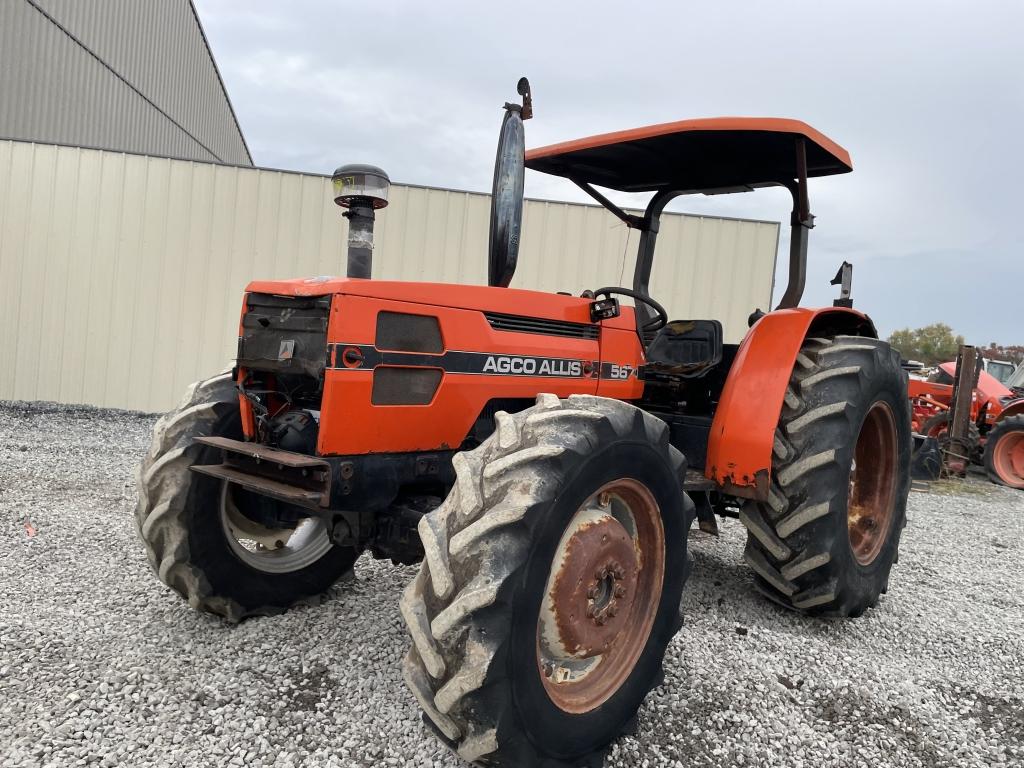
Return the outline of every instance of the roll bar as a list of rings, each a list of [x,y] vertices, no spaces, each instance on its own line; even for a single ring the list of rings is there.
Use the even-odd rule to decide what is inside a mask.
[[[809,230],[814,227],[814,217],[809,208],[807,177],[806,143],[803,135],[795,138],[796,177],[792,179],[781,178],[765,185],[783,186],[790,191],[793,203],[790,220],[791,232],[787,287],[776,309],[792,308],[799,305],[806,284],[806,266]],[[665,188],[658,190],[649,202],[642,217],[628,213],[608,199],[590,184],[569,176],[574,183],[628,226],[641,232],[633,280],[633,290],[645,296],[650,296],[649,285],[661,216],[667,204],[677,197],[694,191]],[[637,331],[643,339],[642,326],[651,319],[649,309],[639,302],[635,308]]]

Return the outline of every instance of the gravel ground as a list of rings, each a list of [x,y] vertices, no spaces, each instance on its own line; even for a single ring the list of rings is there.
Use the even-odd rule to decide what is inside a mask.
[[[398,664],[407,644],[397,605],[412,570],[361,559],[355,581],[337,586],[322,606],[232,626],[193,612],[151,574],[133,528],[134,468],[147,444],[153,416],[36,404],[0,403],[0,764],[7,766],[61,765],[459,766],[422,726],[413,700],[402,684]],[[831,623],[806,619],[775,608],[756,594],[741,559],[744,535],[737,521],[725,520],[719,540],[697,534],[691,543],[696,565],[684,598],[687,624],[668,650],[665,684],[648,697],[636,736],[619,740],[608,759],[609,766],[1018,766],[1024,764],[1024,495],[977,480],[912,494],[900,561],[881,605],[857,621]]]

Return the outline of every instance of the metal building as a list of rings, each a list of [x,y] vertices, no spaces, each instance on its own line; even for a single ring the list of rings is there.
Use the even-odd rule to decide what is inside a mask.
[[[173,407],[189,382],[229,368],[234,354],[243,289],[249,280],[344,274],[346,230],[327,177],[0,140],[0,365],[0,399],[47,400],[159,411]],[[770,305],[779,228],[777,223],[668,214],[663,217],[652,284],[654,296],[677,318],[717,318],[723,320],[727,341],[737,342],[746,331],[749,312]],[[378,213],[373,278],[485,284],[490,200],[488,195],[393,184],[390,205]],[[513,287],[571,291],[630,283],[637,236],[598,206],[528,200],[525,205],[522,244]]]
[[[251,167],[253,163],[191,0],[1,0],[0,5],[0,138],[90,147]]]

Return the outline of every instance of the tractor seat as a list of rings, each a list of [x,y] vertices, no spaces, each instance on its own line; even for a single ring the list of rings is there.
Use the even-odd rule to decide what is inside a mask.
[[[721,362],[723,353],[723,331],[721,322],[714,320],[677,320],[670,322],[657,333],[647,350],[645,370],[655,373],[686,378],[700,378]]]

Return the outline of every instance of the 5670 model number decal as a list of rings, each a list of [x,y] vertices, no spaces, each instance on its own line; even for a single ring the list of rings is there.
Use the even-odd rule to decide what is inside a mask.
[[[415,352],[381,351],[370,345],[333,343],[328,345],[328,368],[335,370],[367,370],[382,365],[440,368],[447,373],[477,375],[552,377],[559,378],[597,378],[619,380],[640,377],[641,371],[638,367],[625,364],[601,363],[597,361],[569,358],[511,355],[497,355],[483,352],[449,351],[442,354],[428,354]]]

